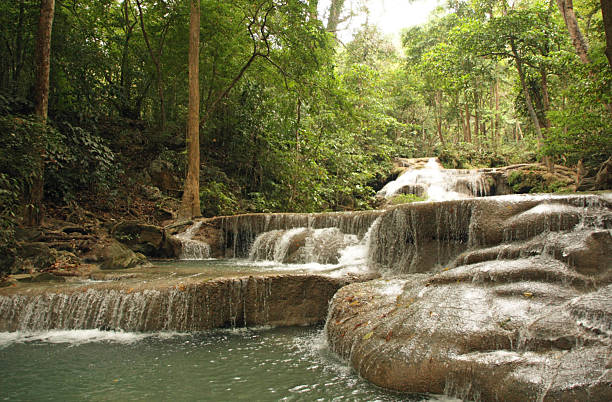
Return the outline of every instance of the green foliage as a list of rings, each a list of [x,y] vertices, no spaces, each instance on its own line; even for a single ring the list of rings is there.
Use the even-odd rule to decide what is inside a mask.
[[[396,205],[416,202],[425,201],[426,199],[427,198],[420,197],[414,194],[399,194],[392,197],[389,202],[392,205]]]
[[[549,117],[552,124],[542,150],[542,154],[547,155],[557,162],[575,165],[581,159],[586,167],[595,168],[605,161],[612,153],[612,117],[604,105],[612,103],[612,72],[607,64],[607,60],[600,58],[587,68],[572,57],[561,55],[558,62],[571,67],[564,70],[562,74],[563,82],[560,92],[566,101],[566,105],[549,113]]]
[[[15,237],[15,227],[17,223],[17,217],[19,205],[19,198],[21,190],[19,183],[16,179],[9,177],[8,174],[0,172],[0,277],[7,272],[11,265],[14,257]]]
[[[539,193],[546,192],[547,187],[546,187],[544,178],[539,174],[533,172],[513,171],[508,177],[508,183],[512,188],[514,193],[520,194],[529,193]]]
[[[15,244],[14,229],[17,225],[23,209],[22,196],[29,187],[36,164],[37,158],[33,150],[34,139],[45,129],[38,123],[31,120],[10,116],[2,116],[0,120],[0,275],[8,269],[14,255],[13,251]]]
[[[200,199],[202,215],[207,217],[218,216],[232,215],[236,213],[238,209],[238,202],[234,195],[226,184],[213,181],[209,181],[200,188]]]
[[[557,162],[574,164],[581,160],[591,169],[612,153],[612,124],[604,105],[612,103],[611,73],[604,54],[605,40],[600,12],[593,13],[594,2],[576,2],[577,15],[589,42],[591,65],[585,66],[578,60],[554,1],[522,0],[507,9],[502,1],[451,1],[424,25],[407,29],[403,35],[403,57],[376,27],[366,25],[341,48],[312,13],[316,2],[263,0],[258,2],[201,0],[201,107],[202,211],[206,216],[247,211],[312,211],[372,208],[376,203],[374,195],[384,182],[394,157],[439,156],[445,166],[459,168],[494,166],[530,161],[547,155]],[[189,4],[183,1],[142,1],[142,22],[150,43],[147,47],[136,2],[103,0],[67,0],[56,8],[51,55],[50,122],[64,122],[45,129],[30,119],[13,117],[33,112],[34,50],[39,4],[33,1],[0,3],[0,32],[4,44],[0,49],[0,156],[3,201],[15,215],[15,197],[26,191],[34,168],[33,140],[45,139],[45,193],[48,199],[65,202],[81,192],[100,193],[114,186],[124,166],[128,173],[142,172],[155,158],[170,162],[179,178],[185,175],[184,131],[188,102],[187,63]],[[561,185],[537,183],[536,178],[514,178],[522,191],[553,190]],[[545,137],[539,150],[535,127],[527,112],[526,94],[531,97]],[[527,94],[522,87],[517,62],[521,62],[527,85]]]
[[[573,183],[572,179],[557,179],[552,175],[541,172],[533,171],[516,170],[510,173],[508,177],[508,183],[515,193],[521,194],[528,193],[547,193],[564,192],[568,191]]]
[[[94,135],[79,127],[74,127],[68,123],[63,123],[57,129],[48,131],[47,138],[47,151],[45,163],[45,195],[54,200],[67,202],[74,198],[78,191],[87,190],[93,193],[98,193],[107,191],[114,187],[121,170],[116,161],[115,155],[100,137]]]
[[[517,144],[507,144],[496,149],[481,149],[473,144],[461,142],[456,144],[448,144],[444,147],[440,147],[436,152],[441,162],[445,168],[456,169],[465,169],[489,167],[499,167],[519,163],[532,162],[536,162],[537,154],[530,149]],[[532,142],[534,148],[537,146]]]

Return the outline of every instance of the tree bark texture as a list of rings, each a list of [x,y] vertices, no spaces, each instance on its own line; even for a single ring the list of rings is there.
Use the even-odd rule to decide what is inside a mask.
[[[42,0],[40,14],[36,47],[36,87],[35,91],[36,97],[35,112],[42,122],[46,123],[48,108],[49,82],[50,62],[50,50],[52,27],[54,15],[55,0]]]
[[[199,0],[190,0],[191,5],[190,18],[189,53],[189,98],[187,132],[187,136],[188,170],[184,186],[184,190],[179,211],[179,219],[188,219],[201,215],[199,193],[199,179],[200,161],[199,138],[199,108],[200,104],[199,85],[199,56],[200,34],[200,4]]]
[[[31,185],[27,197],[24,215],[24,224],[31,226],[41,225],[43,217],[43,205],[42,205],[44,185],[43,179],[44,167],[43,159],[45,150],[45,133],[44,128],[46,124],[48,113],[49,81],[50,65],[50,51],[52,28],[54,16],[55,0],[41,0],[39,23],[35,52],[36,68],[35,101],[35,113],[43,127],[34,139],[34,154],[37,159],[32,176]]]
[[[573,0],[557,0],[557,4],[566,24],[576,52],[584,64],[589,64],[590,60],[588,56],[588,45],[578,25],[573,6]],[[603,9],[603,3],[611,0],[601,0]]]
[[[603,21],[604,28],[606,39],[606,46],[605,53],[607,57],[609,65],[612,70],[612,0],[601,0],[601,6]]]

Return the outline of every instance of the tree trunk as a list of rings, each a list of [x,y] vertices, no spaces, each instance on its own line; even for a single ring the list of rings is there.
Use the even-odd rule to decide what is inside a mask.
[[[542,105],[543,109],[542,110],[543,116],[542,123],[544,128],[550,129],[551,124],[548,118],[547,114],[550,110],[550,98],[548,88],[547,71],[543,67],[540,72],[541,76],[542,98]]]
[[[19,86],[20,75],[24,65],[24,58],[25,54],[24,50],[25,48],[23,39],[24,21],[25,9],[24,0],[20,0],[19,16],[18,21],[17,33],[16,40],[16,47],[14,59],[15,59],[15,66],[13,78],[13,94],[17,93]]]
[[[50,65],[50,51],[52,28],[54,16],[55,0],[42,0],[41,3],[38,31],[35,54],[36,66],[35,105],[35,113],[39,120],[43,124],[43,128],[34,140],[34,153],[37,160],[32,176],[32,180],[24,213],[24,223],[30,226],[41,225],[43,217],[43,182],[45,142],[44,126],[46,126],[48,111],[49,81]]]
[[[129,44],[133,33],[133,29],[137,23],[137,21],[130,21],[129,6],[130,8],[129,0],[124,0],[122,8],[122,15],[124,24],[123,29],[125,33],[125,37],[123,41],[120,74],[120,85],[122,92],[122,99],[119,99],[116,106],[119,112],[121,117],[133,119],[138,119],[140,112],[139,108],[135,108],[131,105],[132,79],[130,70],[130,66],[128,58],[129,54]]]
[[[474,134],[473,141],[474,143],[478,143],[479,132],[480,126],[480,121],[479,104],[480,102],[478,93],[474,92],[474,105],[475,103],[474,114],[475,119],[474,128]],[[469,139],[472,140],[472,138]]]
[[[444,137],[442,133],[442,125],[441,108],[442,110],[441,101],[441,92],[437,91],[435,95],[436,111],[435,115],[436,125],[437,134],[442,146],[445,146],[445,142]]]
[[[471,143],[471,114],[467,100],[466,99],[465,108],[465,122],[466,130],[464,138],[465,143]]]
[[[511,47],[520,81],[523,90],[528,111],[530,117],[534,126],[537,135],[538,143],[538,148],[541,147],[541,142],[543,138],[543,135],[541,130],[540,123],[534,108],[532,99],[527,86],[523,64],[519,54],[518,53],[514,40],[510,40]]]
[[[163,81],[161,64],[161,60],[163,45],[163,33],[160,43],[159,51],[156,55],[150,43],[149,37],[144,24],[144,19],[141,4],[139,0],[136,0],[137,7],[139,12],[140,27],[143,34],[143,37],[150,56],[155,66],[156,72],[156,81],[159,99],[160,113],[160,128],[164,130],[166,123],[166,118],[165,103],[163,85]]]
[[[341,21],[340,18],[345,0],[332,0],[330,5],[328,18],[326,30],[335,34],[339,25]]]
[[[461,108],[457,108],[459,109],[459,116],[461,123],[461,125],[464,141],[466,137],[467,139],[467,130],[465,122],[466,122],[464,113],[462,109]],[[460,137],[461,136],[457,135],[454,142],[456,143],[460,141]]]
[[[499,86],[499,79],[496,77],[494,88],[494,100],[495,104],[494,109],[495,110],[493,135],[492,133],[494,147],[497,149],[498,145],[498,141],[500,137],[500,118],[499,107],[500,103]]]
[[[612,1],[608,0],[601,0],[601,7],[603,20],[603,24],[606,38],[606,46],[605,53],[607,57],[609,65],[612,70]]]
[[[190,0],[191,5],[190,20],[189,51],[189,102],[188,111],[187,134],[188,170],[184,186],[184,190],[178,216],[181,219],[188,219],[201,215],[200,205],[199,190],[200,153],[199,146],[199,108],[200,104],[199,85],[199,57],[200,35],[200,0]]]
[[[50,50],[52,27],[54,15],[55,0],[41,0],[41,8],[36,46],[36,98],[35,113],[43,123],[46,123],[48,110],[49,81],[50,65]]]
[[[573,0],[557,0],[558,7],[563,17],[571,38],[572,39],[572,43],[579,57],[584,64],[589,64],[590,60],[588,56],[588,46],[584,37],[582,34],[577,22],[573,7]],[[604,1],[606,0],[602,0],[602,9]]]

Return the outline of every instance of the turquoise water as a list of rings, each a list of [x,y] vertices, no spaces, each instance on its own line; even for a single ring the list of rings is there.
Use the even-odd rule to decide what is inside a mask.
[[[396,394],[375,387],[360,378],[327,350],[320,328],[264,328],[252,329],[219,330],[192,334],[145,334],[113,332],[93,330],[79,331],[52,331],[41,333],[0,333],[0,399],[29,401],[46,400],[76,401],[81,400],[98,400],[107,401],[130,400],[279,401],[379,401],[426,400],[434,397]]]

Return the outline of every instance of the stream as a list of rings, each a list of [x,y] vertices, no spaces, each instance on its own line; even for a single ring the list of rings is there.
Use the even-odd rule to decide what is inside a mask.
[[[485,193],[483,180],[472,171],[445,172],[431,159],[419,172],[409,171],[387,186],[382,197],[402,193],[425,194],[438,201],[394,206],[382,211],[316,214],[254,214],[222,218],[204,229],[198,221],[178,238],[184,243],[182,261],[158,262],[153,266],[120,271],[98,271],[87,279],[76,279],[60,284],[32,283],[3,289],[0,295],[0,332],[0,400],[144,400],[365,401],[452,400],[441,393],[467,399],[531,399],[536,395],[580,400],[584,395],[609,396],[610,294],[612,236],[612,195],[514,195],[474,198]],[[371,384],[402,390],[425,391],[435,394],[398,394]],[[241,258],[209,259],[209,255],[222,255]],[[326,321],[326,328],[312,325]]]
[[[0,333],[0,358],[3,368],[0,384],[2,400],[209,400],[213,401],[242,400],[272,401],[283,400],[370,400],[387,401],[406,400],[406,396],[384,391],[369,384],[354,374],[347,366],[332,355],[325,345],[320,328],[285,328],[225,329],[196,333],[132,333],[92,330],[53,331],[33,333]],[[411,400],[427,400],[415,397]]]

